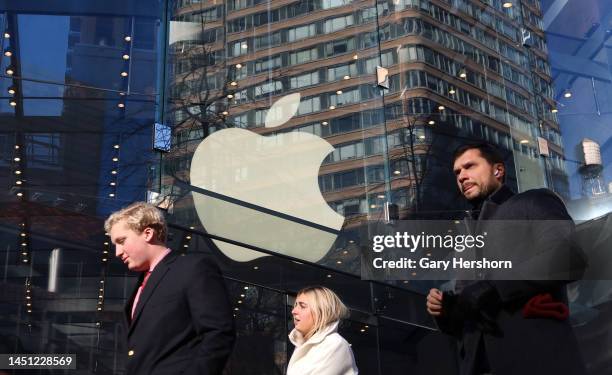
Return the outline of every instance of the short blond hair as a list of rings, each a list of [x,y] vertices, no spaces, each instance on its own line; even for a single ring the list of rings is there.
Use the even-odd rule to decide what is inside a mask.
[[[349,315],[349,310],[335,293],[328,288],[321,286],[313,286],[304,288],[297,293],[297,296],[304,295],[309,299],[309,305],[313,315],[314,325],[310,332],[303,335],[307,338],[312,337],[312,336],[332,323],[348,317]]]
[[[122,209],[111,214],[105,221],[104,226],[106,233],[110,232],[111,228],[120,221],[125,220],[127,226],[131,229],[140,234],[147,228],[152,228],[155,232],[155,238],[159,241],[165,243],[167,235],[167,225],[163,214],[158,208],[151,204],[144,202],[136,202]]]

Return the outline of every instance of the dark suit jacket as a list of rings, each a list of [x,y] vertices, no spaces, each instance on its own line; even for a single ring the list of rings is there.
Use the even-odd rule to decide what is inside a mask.
[[[220,375],[232,350],[235,337],[233,316],[224,281],[216,264],[210,256],[200,253],[182,254],[172,251],[157,265],[151,274],[141,295],[133,319],[130,323],[130,314],[133,300],[144,275],[141,275],[125,309],[127,329],[127,355],[126,366],[128,374],[157,375],[165,374]]]
[[[458,340],[460,371],[462,375],[474,375],[485,355],[492,373],[496,375],[564,374],[571,375],[582,375],[586,373],[572,329],[568,321],[540,318],[523,318],[522,308],[529,299],[540,293],[551,293],[556,300],[567,303],[566,286],[568,280],[498,280],[487,281],[487,285],[493,287],[499,298],[492,317],[495,330],[490,332],[474,318],[465,318],[454,311],[446,312],[436,321],[441,331],[455,336]],[[493,251],[528,251],[544,247],[552,249],[550,256],[558,255],[558,249],[571,249],[584,262],[580,250],[570,246],[574,225],[561,199],[554,193],[546,189],[532,190],[515,195],[507,186],[503,186],[483,203],[477,218],[479,224],[486,220],[539,220],[538,235],[529,238],[535,242],[517,249],[518,239],[492,244]]]

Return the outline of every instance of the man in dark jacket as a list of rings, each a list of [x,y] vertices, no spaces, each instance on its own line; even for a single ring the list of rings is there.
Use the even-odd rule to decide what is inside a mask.
[[[144,202],[137,202],[113,214],[106,220],[105,227],[116,247],[116,255],[130,270],[141,272],[138,284],[128,301],[125,312],[128,333],[127,340],[128,347],[126,364],[127,374],[158,375],[182,374],[187,375],[220,375],[232,350],[235,337],[232,310],[222,276],[216,264],[208,255],[201,253],[178,253],[167,248],[165,244],[167,228],[163,215],[156,207]]]
[[[435,319],[440,330],[457,338],[461,375],[493,374],[498,375],[560,374],[581,375],[586,373],[572,329],[567,319],[567,299],[565,287],[568,281],[557,278],[546,279],[542,277],[537,280],[458,280],[455,293],[432,289],[427,297],[427,310]],[[504,184],[505,170],[503,159],[497,149],[490,145],[482,143],[462,146],[455,152],[453,168],[460,191],[474,208],[469,218],[476,226],[483,225],[492,220],[527,221],[533,222],[537,232],[529,237],[536,243],[520,247],[512,241],[497,242],[486,248],[484,252],[510,251],[514,253],[537,252],[533,247],[553,246],[553,250],[545,255],[550,259],[567,257],[560,251],[574,251],[570,243],[573,230],[573,223],[561,199],[554,193],[546,189],[535,189],[516,195]]]

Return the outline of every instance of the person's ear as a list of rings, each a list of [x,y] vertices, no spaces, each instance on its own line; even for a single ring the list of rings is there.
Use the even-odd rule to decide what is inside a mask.
[[[144,229],[143,232],[145,235],[145,240],[147,241],[151,241],[153,237],[155,232],[153,228],[148,227]]]
[[[504,172],[505,172],[504,167],[502,164],[498,164],[494,166],[495,169],[493,175],[497,178],[503,178]]]

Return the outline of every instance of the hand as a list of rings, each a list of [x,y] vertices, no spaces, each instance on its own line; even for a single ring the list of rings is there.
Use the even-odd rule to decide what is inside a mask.
[[[429,314],[435,317],[442,315],[443,309],[442,301],[443,297],[443,293],[438,289],[432,288],[429,293],[427,297],[427,310]]]

